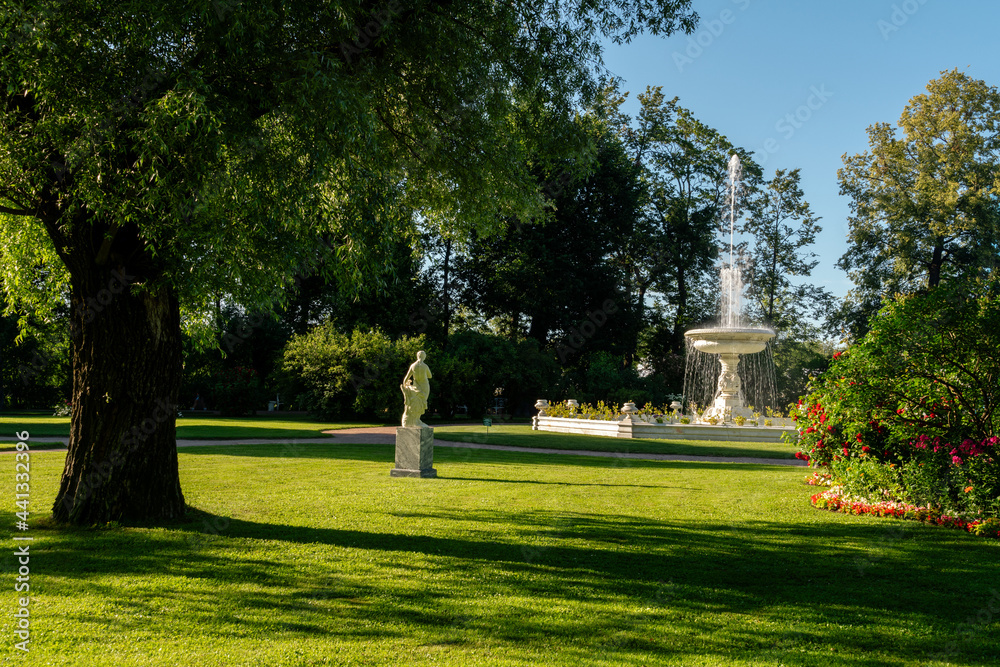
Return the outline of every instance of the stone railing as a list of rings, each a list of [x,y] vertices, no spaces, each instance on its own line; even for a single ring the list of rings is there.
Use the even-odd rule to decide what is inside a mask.
[[[629,402],[624,405],[622,416],[613,420],[555,417],[546,414],[547,401],[541,400],[535,406],[540,413],[532,419],[532,430],[625,438],[679,439],[756,442],[781,442],[784,434],[796,432],[793,423],[789,418],[773,418],[771,426],[737,426],[731,423],[715,425],[700,423],[682,424],[678,415],[665,416],[660,419],[635,414],[635,406]]]

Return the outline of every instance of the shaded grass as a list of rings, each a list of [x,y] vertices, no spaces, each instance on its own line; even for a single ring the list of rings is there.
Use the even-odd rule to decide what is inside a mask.
[[[1000,544],[929,526],[822,512],[810,508],[801,470],[762,465],[613,460],[462,449],[440,449],[434,454],[440,480],[391,479],[392,445],[243,445],[180,450],[179,457],[186,500],[196,508],[187,519],[168,526],[83,529],[36,527],[32,532],[34,596],[32,663],[61,665],[308,665],[331,664],[553,665],[918,665],[951,648],[951,665],[995,665],[999,613],[961,635],[961,624],[989,607],[1000,571]],[[32,504],[37,510],[52,502],[64,458],[62,453],[32,453]],[[2,485],[11,499],[13,479],[9,474]],[[8,550],[2,571],[16,568]]]
[[[532,431],[530,425],[502,425],[490,427],[488,433],[485,426],[460,425],[435,427],[434,437],[441,440],[548,449],[577,450],[710,456],[794,459],[795,448],[782,442],[772,443],[728,442],[697,440],[644,439],[629,439],[598,436]]]

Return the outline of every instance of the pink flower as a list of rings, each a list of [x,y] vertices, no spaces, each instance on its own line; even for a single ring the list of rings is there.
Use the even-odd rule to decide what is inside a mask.
[[[962,464],[962,459],[958,456],[953,456],[952,459],[952,463],[957,466]]]

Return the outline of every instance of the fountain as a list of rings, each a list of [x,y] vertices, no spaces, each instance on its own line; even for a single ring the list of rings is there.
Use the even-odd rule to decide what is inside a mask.
[[[684,386],[684,397],[707,407],[700,423],[678,418],[682,405],[676,401],[670,405],[671,414],[650,414],[629,401],[620,408],[621,415],[595,417],[593,411],[578,412],[579,403],[572,399],[566,401],[567,413],[541,398],[535,405],[539,412],[532,422],[532,430],[623,438],[659,438],[759,442],[779,442],[786,436],[795,432],[793,422],[784,418],[775,417],[744,426],[744,419],[750,420],[756,412],[774,405],[774,366],[769,345],[776,333],[771,329],[750,327],[742,318],[742,276],[733,256],[736,201],[741,173],[740,159],[734,154],[729,162],[730,263],[721,268],[720,313],[719,327],[691,329],[685,333],[688,349]],[[721,420],[725,426],[715,426]]]
[[[742,317],[742,276],[733,256],[733,245],[736,198],[740,186],[741,166],[738,156],[734,153],[728,163],[728,193],[730,213],[730,262],[720,270],[721,287],[720,327],[692,329],[684,333],[688,343],[688,361],[685,377],[684,395],[689,399],[701,399],[708,406],[702,417],[703,421],[712,418],[722,420],[734,417],[752,418],[752,410],[747,404],[746,396],[740,374],[741,355],[756,355],[767,350],[769,341],[776,335],[771,329],[747,327]],[[754,406],[760,410],[769,402],[755,385]],[[744,375],[751,376],[756,386],[758,374],[746,367]],[[715,383],[716,360],[720,362],[721,370]],[[773,375],[773,366],[768,358],[764,363]]]

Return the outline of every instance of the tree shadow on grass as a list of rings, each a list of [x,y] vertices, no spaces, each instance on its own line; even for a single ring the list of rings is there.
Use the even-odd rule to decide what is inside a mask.
[[[552,481],[536,480],[506,479],[475,477],[463,477],[440,475],[436,478],[451,481],[468,481],[481,482],[511,484],[530,484],[537,485],[570,486],[603,487],[620,488],[624,487],[631,488],[661,489],[674,488],[682,488],[689,489],[692,487],[679,487],[667,485],[631,484],[626,483],[618,484],[607,483],[585,482]]]
[[[434,452],[434,465],[454,463],[478,463],[494,465],[514,464],[521,465],[562,465],[590,468],[651,468],[697,470],[768,471],[775,468],[770,464],[702,461],[667,461],[651,459],[625,459],[612,456],[602,457],[547,453],[455,448],[437,448]],[[266,443],[262,444],[186,447],[179,450],[179,455],[278,458],[326,459],[376,462],[394,465],[395,447],[390,444],[330,444]],[[447,472],[439,469],[439,479],[448,479]]]
[[[164,601],[141,596],[125,597],[108,576],[172,574],[194,583],[168,594],[188,611],[176,624],[210,616],[221,632],[272,632],[277,617],[282,632],[376,638],[418,632],[496,644],[516,644],[535,637],[549,637],[556,647],[584,645],[629,664],[651,653],[669,655],[695,635],[702,655],[732,656],[734,651],[804,652],[828,656],[827,665],[875,665],[878,660],[850,656],[864,653],[926,659],[958,638],[958,626],[990,606],[990,590],[998,588],[997,545],[959,532],[900,522],[828,522],[787,524],[749,520],[738,524],[533,510],[509,511],[480,509],[400,513],[411,533],[266,523],[196,511],[186,520],[159,530],[45,530],[44,560],[39,565],[50,580],[49,594],[96,593],[132,615],[149,618]],[[959,649],[966,665],[991,665],[998,615],[963,639]],[[891,629],[902,623],[920,631],[898,634]]]
[[[436,434],[438,440],[480,444],[501,444],[517,446],[573,450],[617,451],[635,453],[655,453],[702,456],[769,458],[786,458],[795,461],[791,446],[784,446],[777,451],[771,449],[748,447],[745,442],[742,446],[730,446],[729,441],[723,440],[701,441],[641,438],[629,439],[548,432],[542,432],[519,429],[513,432],[505,432],[491,439],[483,432],[448,432]]]

